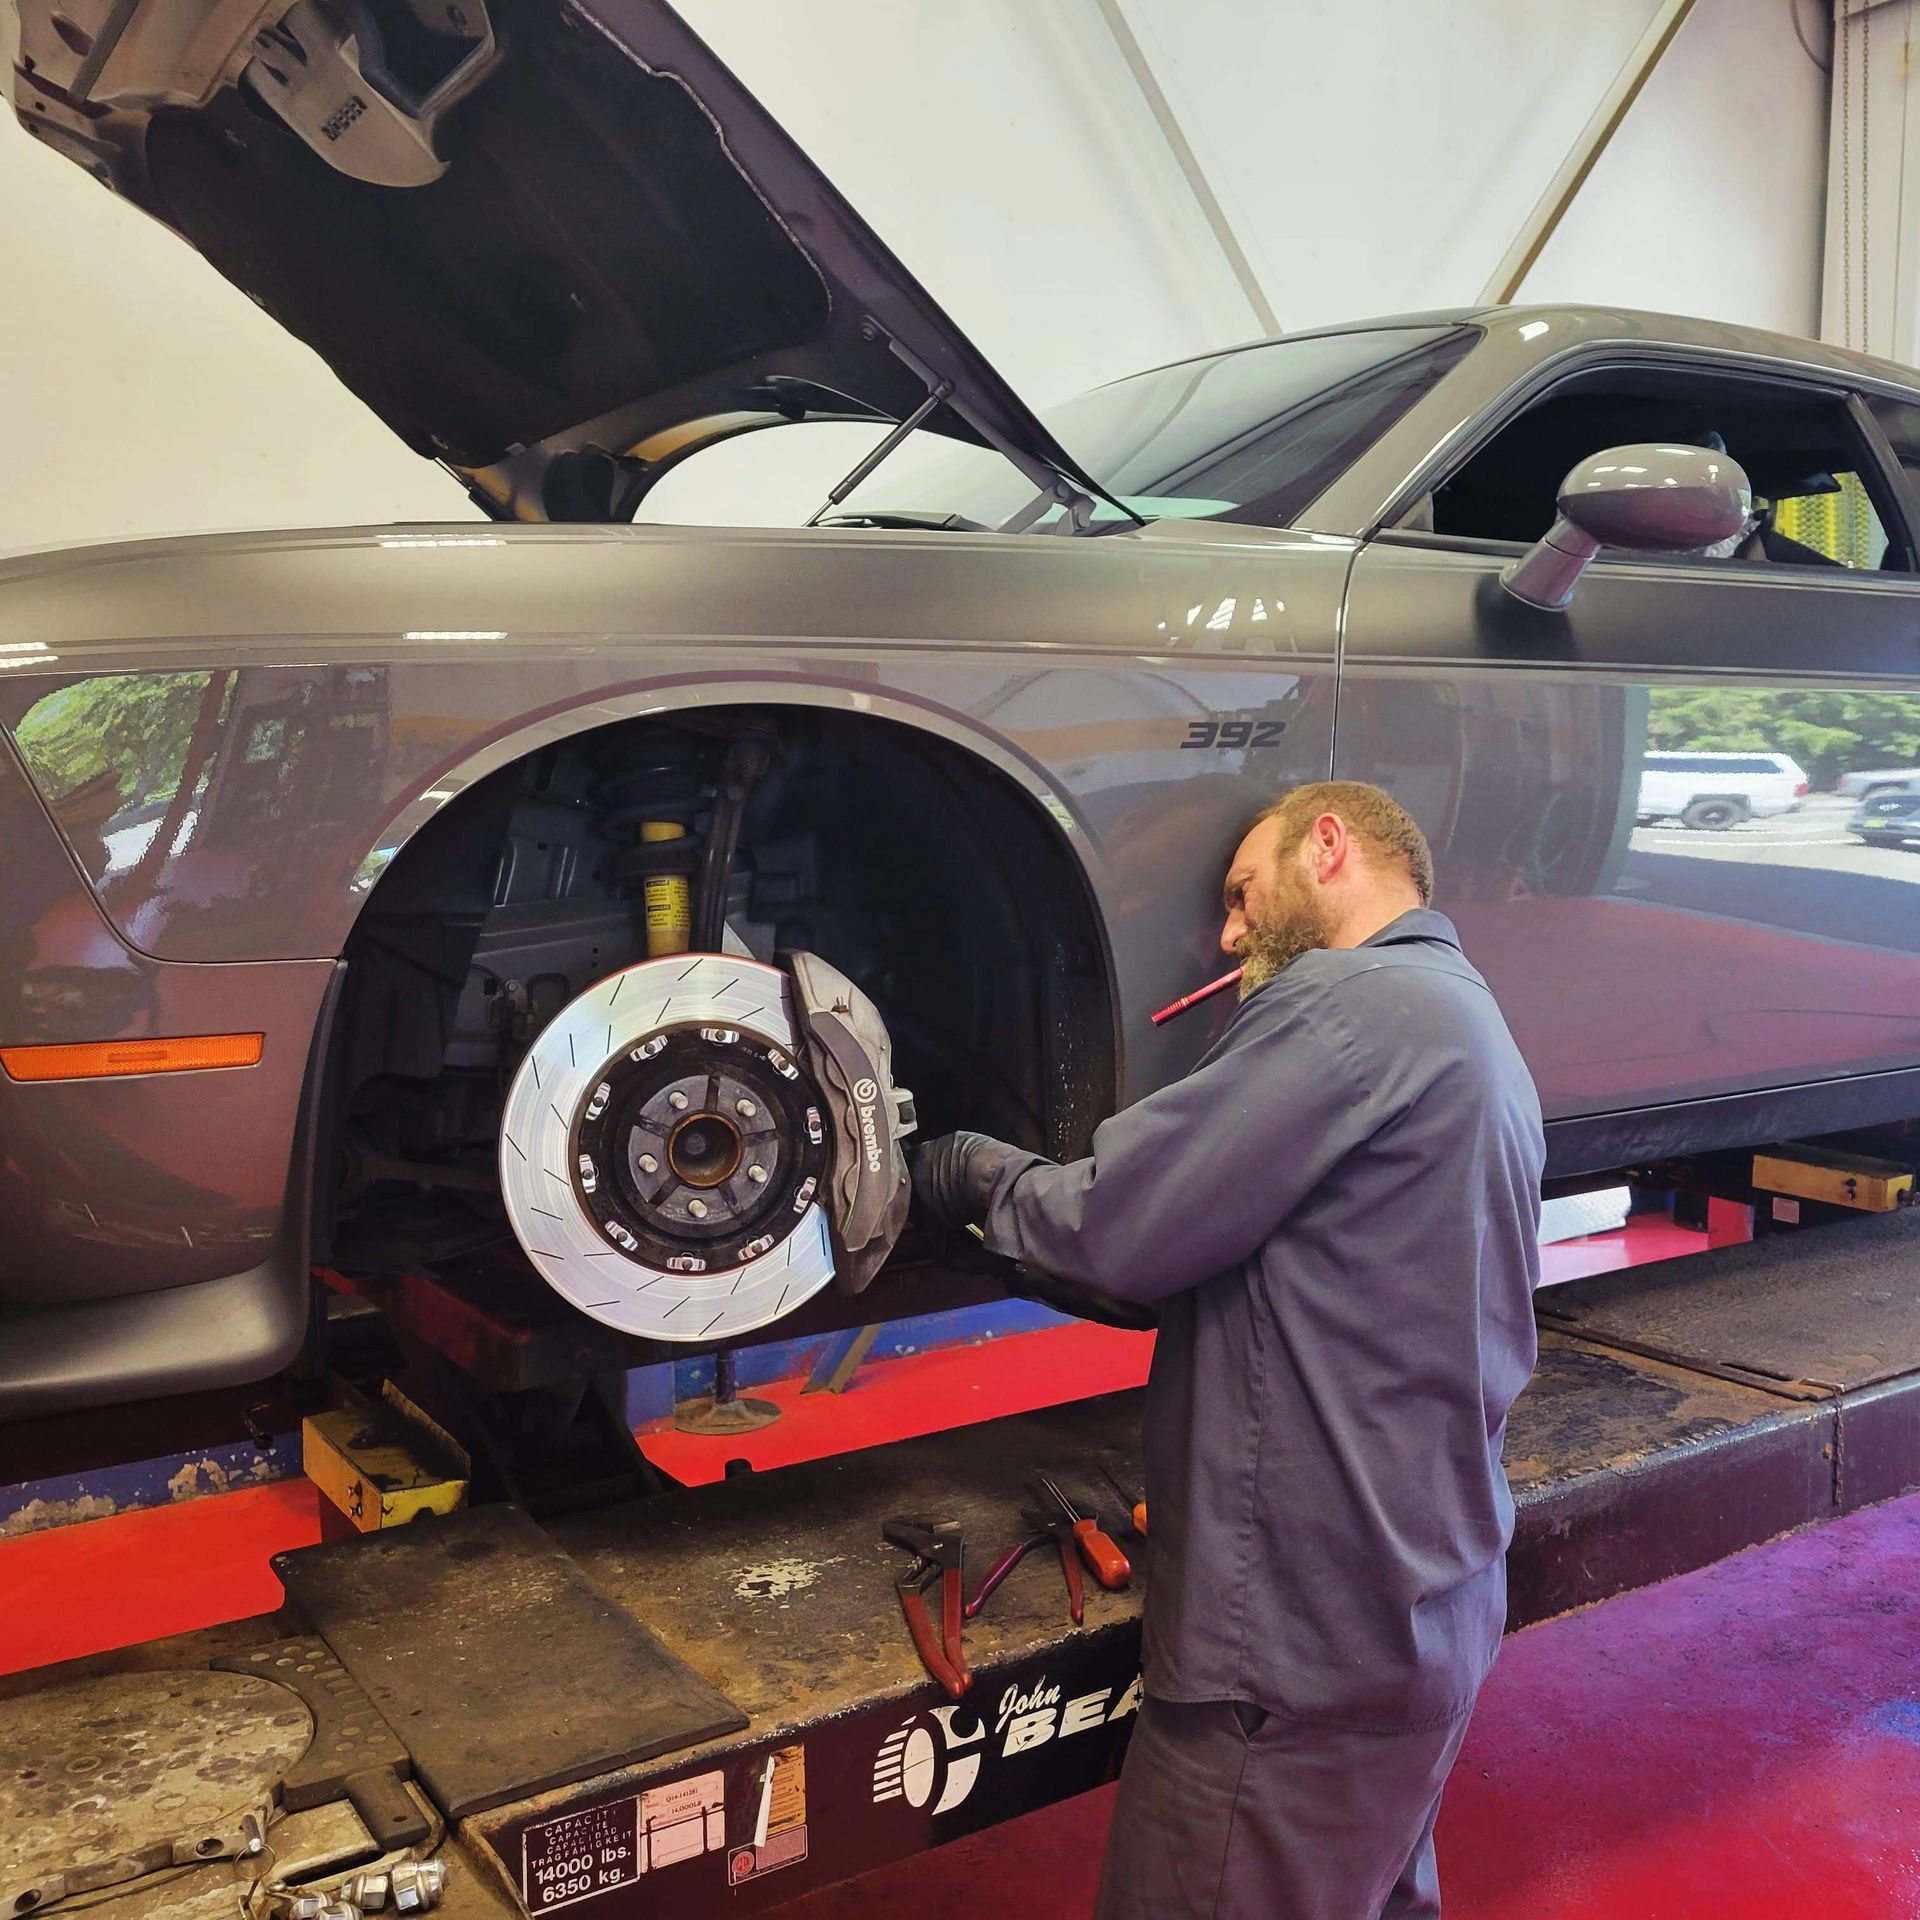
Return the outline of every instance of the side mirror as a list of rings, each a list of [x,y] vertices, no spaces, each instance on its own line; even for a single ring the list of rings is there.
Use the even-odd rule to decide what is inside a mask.
[[[1644,552],[1691,552],[1731,538],[1744,530],[1752,510],[1751,490],[1744,470],[1726,454],[1691,446],[1646,444],[1607,449],[1579,463],[1564,479],[1557,498],[1558,519],[1546,535],[1500,574],[1500,584],[1520,601],[1546,611],[1559,611],[1569,604],[1580,576],[1603,545]]]

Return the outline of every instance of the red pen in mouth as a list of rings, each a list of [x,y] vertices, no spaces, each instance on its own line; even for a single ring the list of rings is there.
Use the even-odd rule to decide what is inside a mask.
[[[1151,1022],[1157,1026],[1163,1024],[1194,1006],[1238,983],[1242,977],[1245,968],[1237,966],[1229,972],[1191,993],[1150,1014]]]

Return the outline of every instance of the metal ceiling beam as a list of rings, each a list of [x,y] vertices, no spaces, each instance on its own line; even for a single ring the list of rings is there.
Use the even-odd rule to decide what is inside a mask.
[[[1265,336],[1278,336],[1284,330],[1257,275],[1147,59],[1118,0],[1095,0],[1095,5],[1219,249],[1225,259]]]
[[[1536,204],[1483,291],[1483,304],[1503,304],[1511,302],[1658,64],[1692,12],[1696,0],[1662,0],[1657,11]]]

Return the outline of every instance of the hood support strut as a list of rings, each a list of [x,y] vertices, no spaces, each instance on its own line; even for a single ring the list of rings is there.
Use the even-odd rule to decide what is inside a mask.
[[[1056,504],[1065,510],[1065,524],[1076,534],[1092,528],[1093,495],[1115,507],[1138,526],[1146,521],[1098,485],[1083,487],[1065,472],[1004,436],[981,410],[973,409],[949,381],[945,381],[870,315],[861,322],[863,336],[885,340],[890,351],[926,386],[930,398],[904,421],[840,485],[840,489],[808,524],[813,524],[886,458],[929,413],[942,403],[950,407],[990,446],[1040,489],[1039,495],[1000,530],[1010,532],[1023,531]]]
[[[929,391],[927,398],[903,419],[830,490],[827,498],[804,525],[814,527],[873,473],[936,409],[950,398],[954,390],[952,381],[943,381]]]

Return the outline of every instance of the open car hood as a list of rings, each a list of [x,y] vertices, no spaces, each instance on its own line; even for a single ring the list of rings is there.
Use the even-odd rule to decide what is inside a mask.
[[[177,232],[325,361],[410,447],[455,469],[494,514],[534,519],[624,519],[664,465],[719,433],[802,414],[902,419],[939,393],[925,427],[999,448],[1040,485],[1092,483],[790,138],[663,0],[252,0],[0,0],[14,9],[13,98],[21,122]]]

